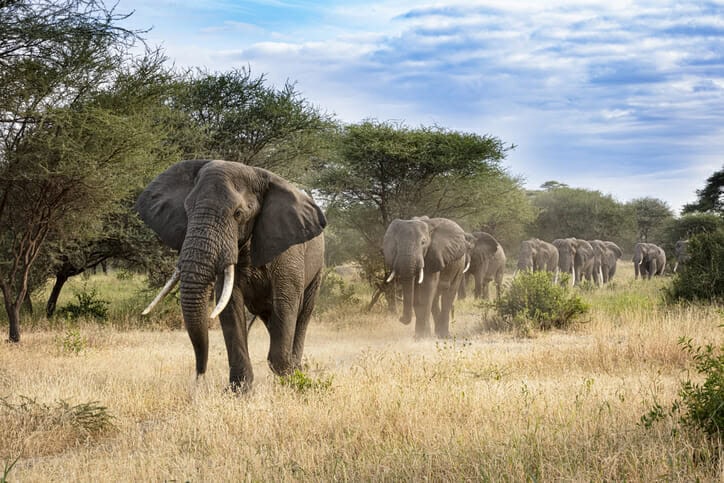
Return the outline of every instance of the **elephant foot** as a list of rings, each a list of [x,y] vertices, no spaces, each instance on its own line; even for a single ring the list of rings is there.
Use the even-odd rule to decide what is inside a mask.
[[[403,316],[401,316],[399,320],[402,324],[407,325],[411,324],[412,318],[411,316],[407,317]]]
[[[439,339],[450,339],[451,337],[450,333],[446,331],[447,332],[436,333],[436,337]]]

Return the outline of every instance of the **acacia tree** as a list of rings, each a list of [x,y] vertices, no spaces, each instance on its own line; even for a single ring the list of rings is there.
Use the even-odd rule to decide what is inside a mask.
[[[638,241],[647,242],[656,242],[661,243],[663,236],[663,230],[666,224],[673,219],[673,212],[666,202],[652,197],[645,197],[632,200],[626,205],[633,211],[636,220],[638,235]]]
[[[724,167],[711,175],[706,181],[705,187],[696,191],[697,195],[697,201],[692,203],[687,204],[682,208],[682,213],[685,214],[700,212],[702,213],[709,212],[721,215],[724,215]]]
[[[141,33],[120,28],[117,23],[127,17],[95,0],[37,1],[20,0],[3,4],[0,21],[0,134],[0,276],[0,285],[9,322],[9,341],[20,341],[20,306],[27,293],[30,270],[48,239],[63,240],[99,229],[101,215],[135,186],[159,151],[160,137],[147,113],[147,103],[137,99],[153,91],[143,86],[153,86],[164,59],[158,52],[149,52],[139,58],[129,54]]]
[[[311,104],[298,93],[293,83],[287,82],[280,89],[268,84],[264,75],[254,76],[248,68],[242,68],[224,72],[214,73],[198,70],[185,73],[178,81],[170,104],[178,113],[175,129],[178,134],[175,139],[184,157],[222,159],[239,162],[272,170],[285,177],[298,181],[303,176],[312,158],[319,156],[324,146],[320,135],[334,126],[330,117]]]
[[[508,149],[496,137],[451,131],[438,127],[422,127],[415,129],[387,122],[367,121],[341,128],[337,134],[334,155],[330,158],[319,161],[315,167],[316,179],[314,186],[325,200],[330,226],[334,225],[335,241],[355,248],[347,255],[361,264],[369,282],[375,286],[381,281],[384,270],[381,246],[384,231],[393,219],[424,215],[450,218],[463,224],[480,222],[479,210],[487,204],[495,204],[496,200],[487,198],[490,193],[488,183],[499,183],[500,190],[515,189],[514,184],[504,187],[506,175],[500,165]],[[335,256],[341,259],[338,249],[334,249]]]

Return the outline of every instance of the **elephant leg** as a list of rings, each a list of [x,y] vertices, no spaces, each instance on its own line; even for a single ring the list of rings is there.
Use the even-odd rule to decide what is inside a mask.
[[[450,338],[449,327],[450,316],[453,309],[453,305],[456,293],[454,289],[448,289],[443,291],[440,296],[441,302],[441,309],[439,315],[435,320],[435,335],[439,338]]]
[[[271,315],[267,325],[270,337],[270,345],[267,359],[270,367],[275,374],[279,375],[286,375],[291,373],[294,368],[293,343],[295,335],[298,311],[302,301],[302,291],[299,289],[298,296],[274,297]]]
[[[474,274],[475,278],[475,299],[479,299],[484,296],[483,295],[484,290],[483,285],[483,278],[481,273],[476,273]]]
[[[489,286],[492,279],[490,278],[485,277],[483,280],[482,285],[481,298],[485,300],[489,300]]]
[[[306,288],[304,293],[301,310],[297,318],[296,329],[294,334],[293,347],[293,358],[295,368],[300,368],[303,354],[306,332],[311,315],[315,305],[318,292],[321,281],[321,270]]]
[[[420,338],[429,337],[431,332],[430,321],[431,309],[432,311],[433,298],[436,293],[439,280],[439,272],[427,274],[425,274],[423,283],[416,286],[414,294],[415,328],[415,337]]]
[[[231,299],[219,316],[220,323],[225,342],[230,370],[229,379],[230,389],[236,392],[248,390],[252,385],[254,376],[248,352],[247,333],[247,325],[241,289],[235,285],[232,294]],[[217,283],[216,288],[217,297],[221,296],[222,283]]]

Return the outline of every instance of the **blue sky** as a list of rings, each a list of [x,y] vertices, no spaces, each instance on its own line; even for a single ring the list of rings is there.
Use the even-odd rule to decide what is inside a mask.
[[[703,187],[707,177],[724,166],[724,1],[588,1],[584,0],[390,1],[213,0],[209,1],[119,0],[118,11],[136,11],[125,25],[153,29],[145,36],[151,45],[160,45],[177,67],[196,66],[218,71],[250,66],[253,74],[263,74],[278,87],[289,79],[306,99],[344,122],[353,123],[369,118],[400,121],[412,127],[433,124],[456,130],[492,135],[517,146],[504,161],[510,173],[525,178],[525,187],[534,188],[551,179],[576,187],[599,190],[622,201],[649,195],[666,201],[676,213],[684,203],[696,200],[695,190]]]

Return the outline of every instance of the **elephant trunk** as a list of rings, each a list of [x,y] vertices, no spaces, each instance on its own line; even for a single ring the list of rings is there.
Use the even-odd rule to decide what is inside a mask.
[[[415,254],[412,250],[398,254],[393,264],[393,270],[400,279],[403,292],[403,314],[399,321],[405,324],[409,324],[412,319],[412,311],[415,289],[415,285],[422,282],[423,276],[423,270],[424,262],[421,255]]]
[[[233,254],[222,258],[221,254],[229,251],[223,249],[225,239],[216,225],[209,223],[191,223],[189,225],[179,257],[178,266],[180,281],[180,300],[184,322],[195,352],[197,376],[205,373],[208,359],[208,328],[209,316],[208,305],[216,278],[230,263],[229,259]]]

